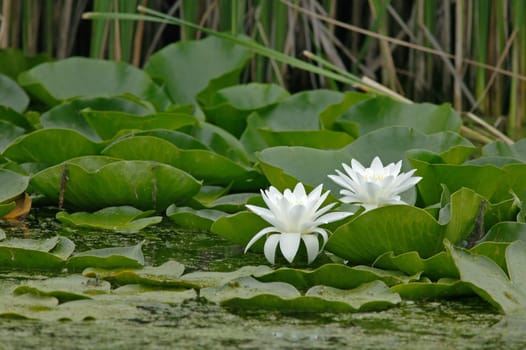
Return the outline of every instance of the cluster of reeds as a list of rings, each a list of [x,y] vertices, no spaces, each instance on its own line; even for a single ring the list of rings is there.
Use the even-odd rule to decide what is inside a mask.
[[[199,38],[204,34],[195,28],[166,26],[166,24],[114,19],[86,21],[81,19],[84,11],[123,13],[136,13],[138,4],[216,30],[245,34],[264,45],[291,56],[299,57],[305,50],[312,53],[313,62],[337,72],[345,71],[371,78],[393,91],[414,101],[451,102],[458,111],[480,113],[488,121],[515,138],[521,137],[526,114],[526,0],[368,0],[131,0],[1,0],[0,48],[22,48],[26,54],[46,53],[57,58],[79,55],[127,61],[139,66],[157,49],[171,42]],[[348,88],[335,80],[323,76],[305,72],[267,57],[257,56],[246,75],[247,81],[275,81],[294,91],[311,87]]]

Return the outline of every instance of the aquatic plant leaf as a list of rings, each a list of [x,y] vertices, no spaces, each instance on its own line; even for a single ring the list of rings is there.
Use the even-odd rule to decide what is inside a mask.
[[[482,156],[490,156],[506,158],[511,158],[521,162],[526,162],[526,139],[518,140],[512,144],[507,144],[501,141],[496,141],[492,143],[485,145],[482,149]]]
[[[0,241],[0,266],[7,268],[21,269],[42,270],[57,270],[63,268],[65,264],[65,260],[72,252],[74,248],[74,243],[65,237],[57,236],[43,240],[33,239],[9,238]]]
[[[26,133],[26,130],[8,121],[4,120],[0,120],[0,128],[2,131],[2,136],[0,139],[0,153],[2,153],[6,147],[12,143],[13,141]]]
[[[439,202],[442,190],[440,185],[444,184],[452,192],[464,187],[470,188],[488,199],[492,198],[500,185],[499,182],[506,177],[503,170],[491,165],[482,166],[474,165],[431,164],[420,160],[412,159],[411,163],[417,170],[417,174],[423,178],[417,185],[423,201],[426,206]]]
[[[371,310],[380,310],[395,305],[401,301],[399,296],[391,292],[387,286],[381,281],[374,281],[351,290],[345,290],[324,286],[315,286],[310,288],[303,297],[296,288],[286,283],[278,282],[262,283],[250,277],[245,277],[232,281],[220,288],[208,288],[201,290],[201,295],[212,301],[217,302],[226,307],[240,309],[267,309],[285,312],[351,312]]]
[[[30,314],[29,316],[45,321],[72,321],[76,322],[85,321],[102,320],[121,321],[125,319],[139,319],[144,316],[136,305],[129,303],[121,296],[115,296],[108,294],[102,294],[100,295],[92,295],[92,299],[78,299],[59,304],[56,308],[37,314]]]
[[[142,211],[130,206],[121,206],[119,207],[108,207],[92,213],[84,212],[78,212],[70,214],[66,212],[57,212],[56,217],[59,221],[74,226],[99,229],[112,230],[118,232],[137,232],[145,227],[159,223],[163,220],[161,216],[151,216],[154,212],[153,210],[147,211]]]
[[[258,274],[253,276],[258,280],[264,282],[285,282],[291,284],[301,290],[305,290],[313,286],[322,285],[342,289],[351,289],[356,288],[363,284],[377,280],[381,280],[389,286],[401,283],[406,283],[412,280],[418,280],[420,273],[417,272],[414,276],[408,276],[398,271],[393,271],[383,270],[367,266],[357,266],[351,267],[340,264],[325,264],[318,268],[313,270],[308,270],[289,268],[282,268],[263,274]]]
[[[181,41],[167,46],[152,55],[143,68],[154,80],[162,82],[172,102],[176,104],[183,104],[196,103],[196,96],[201,93],[204,99],[215,91],[235,84],[241,71],[252,55],[248,50],[224,40],[211,36],[202,40],[196,41]],[[210,53],[213,53],[213,60],[210,60]]]
[[[262,112],[269,109],[290,95],[289,93],[279,85],[273,84],[250,83],[243,85],[237,85],[219,90],[210,97],[210,104],[202,107],[208,121],[228,131],[236,137],[240,137],[246,126],[246,119],[251,112],[258,111]]]
[[[16,204],[14,201],[12,202],[0,204],[0,218],[4,217],[6,215],[16,208]]]
[[[502,313],[507,314],[522,310],[526,307],[526,294],[523,289],[526,283],[523,279],[526,276],[519,270],[524,268],[526,252],[526,243],[518,241],[509,245],[506,251],[506,257],[510,279],[506,274],[496,263],[486,257],[472,254],[462,249],[454,247],[451,243],[446,242],[446,248],[451,255],[460,273],[460,278],[463,282],[468,283],[475,293],[498,309]]]
[[[229,213],[234,213],[245,210],[245,205],[249,203],[250,200],[260,197],[260,195],[252,192],[248,193],[238,193],[228,194],[220,197],[211,202],[207,203],[202,203],[208,208],[217,210]]]
[[[235,284],[235,281],[240,278],[247,278],[252,275],[256,275],[268,273],[273,270],[269,267],[264,265],[258,266],[244,266],[237,270],[230,272],[218,272],[198,271],[186,274],[180,277],[182,281],[198,285],[201,288],[210,288],[223,286],[231,283]]]
[[[160,289],[157,287],[147,286],[140,284],[126,284],[111,291],[117,297],[120,302],[124,302],[129,305],[144,305],[145,302],[157,304],[159,303],[176,304],[181,303],[187,300],[197,299],[198,295],[195,289]]]
[[[17,197],[12,203],[16,204],[15,205],[12,210],[6,213],[2,213],[2,207],[0,204],[0,218],[8,220],[17,220],[22,217],[26,216],[31,210],[32,199],[27,192],[26,192]]]
[[[262,229],[268,226],[268,223],[254,213],[247,211],[243,211],[230,215],[221,217],[212,224],[210,231],[237,244],[246,246],[253,236]],[[263,252],[263,239],[254,244],[251,248],[252,251],[259,252]]]
[[[136,285],[151,286],[169,288],[199,288],[198,284],[182,280],[181,277],[184,271],[184,265],[174,260],[170,260],[159,266],[155,267],[148,266],[141,269],[134,269],[124,268],[111,270],[100,268],[95,268],[89,267],[82,272],[85,277],[98,278],[108,281],[113,284],[122,285]]]
[[[39,315],[56,308],[59,302],[56,297],[28,293],[16,296],[10,295],[3,295],[0,299],[0,318],[24,319],[39,318]]]
[[[29,182],[29,176],[24,176],[6,169],[0,169],[0,204],[8,204],[5,202],[10,202],[25,192],[28,186]],[[0,215],[1,218],[4,215]]]
[[[18,112],[23,112],[27,107],[29,103],[29,98],[23,89],[13,80],[9,77],[3,74],[0,74],[0,104],[4,106],[9,107]]]
[[[141,268],[144,264],[144,257],[142,251],[143,242],[142,242],[134,246],[126,247],[117,247],[97,249],[82,252],[75,255],[68,259],[67,264],[67,268],[71,270],[78,271],[88,267],[102,268],[106,269],[123,268]]]
[[[496,242],[511,242],[519,240],[526,241],[526,223],[512,222],[500,222],[491,227],[491,228],[483,239],[483,242],[491,241]]]
[[[76,157],[88,155],[97,155],[104,145],[95,142],[87,138],[75,130],[65,129],[39,129],[16,139],[5,149],[3,155],[13,161],[21,163],[27,162],[46,163],[44,164],[54,165],[69,159]]]
[[[172,205],[167,208],[166,215],[169,218],[173,221],[179,226],[187,228],[206,230],[209,230],[211,226],[215,221],[221,217],[228,215],[228,213],[216,210],[210,209],[204,209],[196,210],[192,208],[188,207],[179,207]]]
[[[392,270],[399,270],[409,275],[420,273],[433,281],[437,281],[442,278],[458,278],[459,276],[458,271],[451,258],[447,253],[443,251],[427,258],[421,258],[418,252],[414,251],[412,251],[396,255],[392,252],[388,252],[381,255],[374,261],[373,266],[380,268]]]
[[[253,182],[255,179],[263,177],[260,173],[253,169],[233,161],[224,156],[208,150],[197,149],[193,150],[184,150],[179,148],[166,140],[150,136],[135,136],[121,139],[115,142],[102,151],[103,155],[130,160],[150,160],[168,164],[189,173],[196,178],[210,184],[228,185],[233,182],[238,183]],[[231,185],[235,188],[235,184]]]
[[[166,112],[159,112],[154,114],[142,115],[137,115],[133,113],[118,111],[101,111],[89,109],[84,109],[81,113],[89,124],[103,140],[108,140],[112,138],[122,130],[138,130],[165,129],[174,130],[179,128],[197,123],[197,119],[193,116],[189,114]]]
[[[343,99],[336,103],[328,105],[319,115],[320,121],[323,128],[328,129],[339,130],[340,128],[346,131],[350,135],[355,138],[359,136],[357,123],[349,122],[344,124],[343,126],[341,121],[335,126],[335,122],[349,109],[356,104],[374,97],[374,95],[355,91],[348,91],[343,93]]]
[[[392,291],[399,294],[404,299],[416,300],[425,299],[438,299],[458,297],[463,297],[473,295],[472,289],[464,282],[459,280],[446,278],[442,278],[434,282],[425,282],[414,281],[404,284],[398,284],[390,287]]]
[[[340,92],[318,89],[320,90],[306,91],[297,93],[283,100],[275,107],[267,111],[262,111],[247,118],[247,128],[241,137],[241,141],[250,153],[256,152],[268,147],[264,137],[260,133],[260,129],[268,130],[276,132],[293,131],[320,131],[320,125],[319,115],[327,106],[341,101],[343,96]],[[292,133],[295,137],[295,142],[299,142],[303,141],[303,144],[308,141],[301,138],[302,133],[295,135]],[[322,136],[318,136],[318,141],[323,140],[327,142]],[[277,140],[286,140],[286,134]],[[267,137],[271,137],[273,135],[268,133]],[[346,140],[353,140],[350,136]]]
[[[387,252],[392,252],[397,255],[408,252],[417,251],[422,258],[427,258],[443,250],[443,239],[450,237],[458,242],[466,238],[472,231],[482,199],[478,194],[466,188],[463,188],[451,195],[450,214],[447,219],[437,220],[424,209],[405,205],[398,205],[381,207],[364,213],[345,223],[336,229],[327,244],[326,249],[354,264],[371,264],[381,255]]]
[[[200,183],[184,171],[165,164],[147,161],[117,161],[108,157],[81,157],[46,169],[34,175],[31,179],[31,184],[34,190],[44,195],[51,201],[58,202],[61,191],[61,183],[65,182],[64,203],[75,208],[91,211],[106,207],[127,205],[143,210],[155,209],[163,212],[171,203],[183,203],[197,193],[200,187]],[[63,181],[63,174],[67,175],[67,181]]]
[[[336,124],[343,122],[347,123],[352,122],[358,125],[360,136],[372,131],[386,127],[395,126],[406,126],[427,134],[431,134],[448,130],[458,132],[462,123],[460,116],[453,110],[449,104],[438,105],[427,103],[416,103],[410,104],[395,100],[386,96],[376,96],[365,101],[355,104],[348,109],[341,117],[337,119]]]
[[[14,294],[19,295],[28,293],[37,295],[57,297],[60,303],[82,299],[90,299],[92,295],[106,293],[110,292],[111,286],[109,282],[88,278],[75,274],[73,274],[66,277],[55,277],[43,280],[28,281],[27,283],[14,289]]]
[[[149,107],[142,102],[137,101],[127,96],[120,96],[116,97],[102,97],[77,99],[60,104],[42,114],[40,118],[40,122],[44,128],[62,128],[75,130],[92,140],[96,142],[103,140],[88,123],[81,111],[88,108],[92,110],[103,111],[118,111],[135,114],[136,116],[154,113],[153,107]]]
[[[0,228],[0,241],[5,239],[6,237],[5,231],[4,230]]]
[[[80,57],[73,57],[53,62],[41,64],[19,75],[18,80],[19,84],[35,97],[50,106],[54,106],[65,100],[80,97],[110,97],[128,93],[153,103],[157,108],[161,110],[168,106],[170,102],[162,89],[153,82],[147,73],[127,63]]]
[[[259,128],[258,131],[268,147],[283,146],[301,146],[322,149],[339,149],[348,145],[355,139],[348,134],[343,132],[327,130],[275,131],[268,129]]]

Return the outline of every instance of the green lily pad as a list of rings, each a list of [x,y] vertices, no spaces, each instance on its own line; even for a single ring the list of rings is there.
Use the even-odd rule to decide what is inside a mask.
[[[81,111],[88,108],[92,110],[103,111],[117,111],[131,113],[135,115],[145,115],[154,112],[153,107],[145,106],[146,105],[127,96],[120,96],[118,97],[101,97],[77,99],[60,104],[42,114],[40,118],[40,122],[44,128],[53,128],[72,129],[77,131],[92,140],[97,142],[102,140],[92,127],[89,125]]]
[[[0,302],[0,318],[26,319],[36,318],[38,319],[40,314],[44,313],[57,307],[59,302],[57,298],[50,296],[28,294],[16,295],[18,296],[6,295],[2,295]]]
[[[110,97],[128,93],[151,102],[159,109],[164,109],[170,102],[161,88],[154,84],[150,77],[143,71],[124,62],[119,62],[80,57],[73,57],[54,62],[41,64],[19,75],[18,80],[19,84],[26,89],[29,93],[50,106],[54,106],[65,100],[78,97]]]
[[[261,195],[251,192],[247,193],[235,193],[222,196],[209,203],[204,203],[205,206],[209,208],[229,213],[234,213],[245,210],[245,205],[249,203],[249,201],[260,196]]]
[[[208,150],[197,149],[193,150],[186,150],[180,149],[171,143],[162,139],[150,136],[135,136],[121,139],[113,143],[101,152],[103,155],[130,160],[151,160],[167,164],[187,172],[196,178],[204,181],[209,184],[214,184],[227,185],[233,182],[242,182],[253,180],[261,176],[258,172],[253,169],[235,162],[221,155]]]
[[[154,287],[175,288],[198,288],[199,284],[183,281],[181,277],[184,271],[184,266],[178,262],[171,260],[157,267],[148,266],[141,269],[119,269],[111,270],[99,268],[88,268],[83,271],[83,276],[94,278],[99,278],[108,281],[113,284],[122,285],[138,285]]]
[[[87,138],[75,130],[67,129],[40,129],[19,137],[5,149],[3,155],[12,160],[19,163],[30,162],[42,163],[54,165],[69,159],[76,157],[88,155],[97,155],[104,145],[95,142]]]
[[[123,268],[141,268],[144,264],[144,257],[142,251],[143,242],[142,242],[134,246],[128,247],[119,247],[105,248],[86,251],[77,254],[73,256],[67,261],[67,269],[78,271],[88,267],[102,268],[106,269]]]
[[[407,274],[414,274],[421,273],[433,281],[437,281],[443,278],[458,278],[459,276],[458,272],[449,255],[443,251],[427,258],[421,258],[418,252],[414,251],[412,251],[396,255],[392,252],[385,253],[379,256],[374,263],[373,266],[380,268],[394,270],[399,270]]]
[[[482,149],[482,155],[485,156],[508,157],[517,160],[515,161],[526,162],[526,139],[521,139],[510,145],[501,141],[496,141],[492,143],[485,145]]]
[[[525,291],[526,283],[526,276],[522,270],[526,262],[526,242],[518,241],[509,245],[506,251],[506,258],[509,276],[494,262],[488,258],[471,254],[464,250],[455,247],[448,242],[446,246],[454,261],[459,271],[462,281],[469,284],[475,293],[494,306],[503,313],[507,314],[522,310],[526,307],[526,295]]]
[[[88,109],[81,112],[87,122],[97,133],[102,139],[107,140],[111,139],[122,130],[138,130],[161,129],[167,129],[174,130],[186,126],[195,124],[198,120],[193,116],[188,114],[167,112],[159,112],[154,114],[144,115],[137,115],[133,113],[129,113],[120,111],[101,111]]]
[[[31,180],[31,184],[34,190],[42,194],[51,201],[58,202],[61,191],[61,183],[64,182],[64,203],[73,207],[90,211],[113,206],[129,205],[142,210],[156,209],[163,212],[171,203],[183,203],[197,193],[200,187],[200,183],[187,173],[168,165],[149,161],[116,161],[108,157],[81,157],[46,169],[34,175]],[[62,179],[66,175],[66,180]]]
[[[228,131],[237,137],[240,137],[246,126],[246,119],[250,112],[267,110],[290,95],[288,92],[280,86],[273,84],[250,83],[245,85],[237,85],[219,90],[211,96],[210,105],[202,107],[203,111],[210,122]]]
[[[202,288],[209,288],[222,286],[231,283],[240,278],[245,278],[252,275],[265,274],[273,270],[264,264],[260,266],[244,266],[237,270],[230,272],[214,272],[200,271],[184,274],[181,278],[184,282],[195,284]]]
[[[421,282],[415,281],[404,284],[395,285],[391,287],[392,291],[399,294],[404,299],[416,300],[425,299],[437,299],[463,297],[473,295],[472,289],[463,281],[452,279],[444,278],[434,282]]]
[[[221,211],[210,209],[204,209],[196,210],[192,208],[188,207],[179,207],[172,205],[167,208],[166,215],[169,218],[173,221],[179,226],[187,228],[205,230],[209,230],[211,226],[215,221],[221,217],[228,215],[227,213]]]
[[[0,169],[0,203],[4,203],[9,202],[21,194],[25,192],[28,186],[29,182],[29,177],[21,175],[17,173],[4,169]]]
[[[0,104],[11,108],[18,112],[23,112],[27,107],[29,103],[29,98],[23,89],[14,81],[9,77],[0,73]]]
[[[38,270],[58,270],[64,267],[66,259],[70,256],[74,249],[74,245],[72,241],[65,237],[56,236],[45,240],[12,238],[6,239],[0,241],[0,266],[7,268]]]
[[[499,187],[499,181],[505,177],[504,172],[496,167],[489,165],[483,166],[471,165],[432,164],[412,158],[411,163],[417,170],[417,174],[423,178],[417,185],[425,205],[430,205],[439,202],[441,194],[440,185],[445,184],[449,190],[453,192],[463,187],[471,188],[478,193],[489,199],[492,197]]]
[[[322,285],[342,289],[351,289],[356,288],[363,284],[377,280],[381,280],[389,286],[401,283],[407,283],[412,280],[418,280],[421,273],[417,273],[413,276],[408,276],[398,271],[391,271],[378,269],[366,266],[357,266],[351,267],[340,264],[326,264],[314,270],[305,270],[289,268],[280,268],[271,272],[253,276],[258,280],[264,282],[284,282],[289,283],[301,290],[306,290],[311,287],[317,285]]]
[[[483,239],[483,241],[508,242],[511,242],[519,240],[526,241],[526,223],[512,222],[500,222],[491,227],[491,228]]]
[[[66,277],[55,277],[44,280],[32,281],[18,287],[14,291],[15,295],[25,294],[27,293],[44,296],[49,296],[57,298],[61,303],[81,299],[90,299],[92,295],[110,292],[111,286],[109,282],[88,278],[74,274]]]
[[[314,286],[306,292],[305,296],[301,296],[298,290],[291,285],[280,282],[262,283],[250,277],[245,277],[230,282],[221,287],[201,289],[201,296],[209,300],[220,303],[225,307],[240,309],[268,309],[286,312],[350,312],[385,309],[400,302],[400,297],[390,291],[388,287],[381,281],[375,281],[361,286],[352,290],[343,290],[325,286]]]
[[[254,213],[247,211],[243,211],[230,215],[221,217],[212,224],[210,231],[237,244],[246,246],[252,237],[258,232],[269,225],[268,223]],[[251,248],[252,251],[261,252],[263,251],[263,241],[259,239]]]
[[[144,303],[152,303],[156,304],[160,303],[175,304],[181,303],[187,300],[196,299],[198,298],[197,292],[193,289],[167,289],[167,290],[136,284],[128,284],[112,290],[112,294],[116,296],[120,302],[124,302],[129,305],[144,305]]]
[[[258,131],[268,147],[283,146],[301,146],[322,149],[339,149],[348,145],[355,139],[348,134],[343,132],[327,130],[312,130],[290,131],[275,131],[268,129],[259,128]]]
[[[182,104],[195,103],[197,94],[201,93],[204,99],[215,91],[235,84],[242,69],[251,57],[251,53],[245,49],[225,40],[212,36],[196,41],[181,41],[167,46],[153,54],[145,65],[144,70],[156,80],[162,82],[173,103]],[[213,53],[213,60],[210,59],[210,53]]]
[[[383,254],[392,251],[396,255],[417,250],[421,257],[427,258],[443,250],[443,240],[447,238],[457,242],[464,240],[471,233],[483,198],[471,190],[464,188],[451,195],[450,214],[447,220],[437,220],[426,211],[422,209],[405,205],[400,205],[381,207],[364,213],[344,224],[334,231],[327,244],[326,249],[354,264],[370,264]]]
[[[102,209],[93,213],[81,212],[70,214],[66,212],[58,212],[55,217],[62,222],[74,226],[110,230],[118,232],[137,232],[145,227],[159,223],[163,220],[161,216],[150,216],[155,211],[142,211],[130,206],[123,206],[119,207],[110,207]]]
[[[453,110],[449,104],[444,104],[439,106],[428,103],[418,103],[410,104],[398,101],[386,96],[376,96],[360,103],[355,104],[344,113],[341,117],[337,119],[336,124],[342,123],[355,123],[358,125],[359,133],[363,135],[372,131],[386,127],[395,126],[406,126],[427,134],[431,134],[448,130],[458,132],[462,123],[460,116]]]
[[[328,105],[320,114],[320,122],[325,129],[333,129],[337,130],[343,124],[335,125],[336,120],[353,106],[374,97],[374,95],[355,91],[348,91],[343,94],[343,99],[336,103]],[[355,123],[346,124],[342,129],[355,138],[359,136],[358,131],[358,125]]]
[[[0,153],[2,153],[6,147],[12,143],[16,139],[25,134],[27,130],[9,121],[0,119],[0,128],[2,131],[2,135],[0,138]],[[2,106],[0,106],[0,114],[1,112]]]

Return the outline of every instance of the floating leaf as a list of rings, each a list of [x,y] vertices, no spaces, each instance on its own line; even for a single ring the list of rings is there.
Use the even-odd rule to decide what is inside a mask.
[[[246,126],[246,119],[250,112],[267,110],[282,100],[289,96],[288,92],[278,85],[272,84],[251,83],[244,85],[238,85],[221,89],[211,96],[210,105],[202,107],[208,121],[228,131],[239,138]]]
[[[44,313],[55,308],[59,302],[57,298],[50,296],[30,294],[23,294],[18,296],[4,295],[0,299],[0,317],[17,319],[22,318],[38,318],[40,314]]]
[[[58,277],[35,281],[29,281],[25,284],[18,287],[13,291],[15,295],[25,294],[27,293],[44,296],[49,296],[57,298],[61,303],[81,299],[90,299],[91,295],[105,293],[109,293],[111,286],[108,282],[84,277],[80,275],[73,274],[66,277]]]
[[[464,250],[455,247],[449,243],[446,246],[454,261],[459,271],[462,280],[470,285],[474,292],[500,310],[502,313],[507,314],[522,310],[526,307],[526,293],[523,291],[526,284],[524,273],[521,271],[526,263],[526,243],[519,241],[510,245],[506,251],[506,257],[510,279],[506,274],[498,265],[488,258],[471,254]]]
[[[194,229],[209,230],[211,226],[215,221],[221,217],[228,215],[227,213],[221,211],[210,209],[206,209],[196,210],[189,207],[178,207],[172,204],[167,210],[166,215],[179,226]]]
[[[354,140],[349,134],[342,132],[326,130],[287,131],[276,131],[260,128],[258,131],[268,147],[281,146],[301,146],[322,149],[339,149],[348,145]]]
[[[80,57],[73,57],[54,62],[41,64],[23,73],[18,77],[18,81],[29,93],[50,106],[54,106],[65,100],[78,97],[109,97],[129,93],[143,99],[150,101],[155,104],[158,109],[163,109],[169,104],[169,100],[160,87],[154,84],[150,77],[143,71],[127,63]]]
[[[434,282],[421,282],[415,281],[404,284],[395,285],[391,287],[392,291],[399,294],[404,299],[416,300],[423,299],[436,299],[458,297],[474,295],[470,287],[466,285],[466,283],[459,280],[444,278]]]
[[[211,36],[202,40],[196,41],[181,41],[167,46],[153,54],[143,68],[155,79],[163,83],[173,103],[179,104],[196,103],[196,97],[200,92],[205,99],[212,93],[224,87],[232,85],[236,82],[241,71],[251,56],[250,52],[243,48],[225,40]],[[210,53],[213,53],[213,60],[210,60]]]
[[[46,163],[44,164],[54,165],[72,158],[87,155],[94,155],[99,153],[103,146],[87,138],[76,131],[68,129],[40,129],[19,137],[4,150],[4,156],[19,163],[27,162]]]
[[[155,211],[142,211],[130,206],[123,206],[119,207],[110,207],[102,209],[93,213],[81,212],[70,214],[66,212],[58,212],[55,217],[60,221],[67,224],[80,227],[101,229],[112,230],[118,232],[137,232],[145,227],[159,223],[163,220],[161,216],[150,216]]]
[[[366,266],[357,266],[351,267],[340,264],[326,264],[314,270],[305,270],[289,268],[282,268],[263,274],[254,275],[255,278],[263,282],[286,282],[291,284],[302,291],[316,285],[322,285],[342,289],[352,289],[358,287],[363,284],[377,280],[381,280],[389,286],[400,283],[406,283],[412,280],[420,278],[418,273],[411,277],[397,271],[390,271],[377,269]]]
[[[181,280],[189,283],[196,284],[201,288],[219,287],[231,283],[237,279],[247,277],[252,275],[265,274],[273,270],[267,266],[262,265],[260,266],[244,266],[237,270],[230,272],[215,272],[199,271],[186,274],[181,277]]]
[[[400,302],[400,297],[396,294],[392,293],[383,282],[375,281],[361,286],[352,290],[343,290],[325,286],[314,286],[306,292],[305,296],[301,296],[297,289],[290,285],[282,282],[263,283],[249,277],[245,277],[230,282],[223,287],[213,288],[208,288],[201,290],[201,295],[209,300],[220,303],[224,306],[232,308],[251,309],[268,309],[286,312],[349,312],[384,309]]]
[[[363,135],[374,130],[392,126],[406,126],[427,134],[431,134],[448,130],[458,132],[462,123],[460,116],[453,110],[449,104],[444,104],[439,106],[428,103],[416,103],[410,104],[398,101],[386,96],[376,96],[360,103],[355,104],[339,118],[337,119],[336,124],[343,123],[357,123],[360,134]]]
[[[521,162],[526,162],[526,139],[522,139],[517,141],[510,145],[505,143],[501,141],[496,141],[492,143],[485,145],[482,149],[482,156],[508,157],[514,159]]]
[[[27,107],[29,103],[29,98],[23,89],[14,81],[6,75],[0,74],[0,104],[11,108],[18,112],[23,112]]]
[[[500,222],[491,227],[491,228],[483,239],[483,241],[508,242],[512,242],[517,240],[526,241],[526,223],[512,222]]]
[[[29,177],[21,175],[17,173],[4,169],[0,169],[0,203],[4,203],[13,201],[17,197],[25,192],[28,186],[29,182]]]
[[[46,169],[34,175],[31,180],[31,184],[36,191],[46,196],[49,200],[58,202],[62,183],[64,187],[64,202],[74,207],[86,210],[96,210],[106,207],[128,205],[144,210],[156,209],[163,212],[171,203],[183,203],[199,191],[200,185],[195,179],[188,174],[169,165],[146,161],[116,161],[108,157],[81,157]],[[66,180],[62,179],[67,176]]]
[[[41,270],[57,270],[62,268],[65,264],[65,259],[73,252],[74,244],[68,238],[56,236],[45,240],[27,239],[13,238],[5,239],[0,241],[0,266],[7,268]]]
[[[252,192],[248,193],[237,193],[225,195],[218,198],[212,202],[208,203],[204,204],[209,208],[229,213],[233,213],[244,210],[247,203],[252,199],[259,197],[261,195]]]
[[[405,205],[398,205],[382,207],[366,212],[339,227],[329,239],[326,249],[343,258],[347,259],[354,264],[369,264],[375,261],[377,257],[387,252],[393,251],[396,255],[412,251],[417,251],[421,257],[427,258],[443,250],[443,238],[450,237],[458,242],[466,238],[471,232],[473,228],[473,220],[477,217],[482,198],[478,194],[468,189],[464,188],[451,195],[451,213],[447,221],[438,221],[423,209]]]
[[[268,223],[252,212],[245,211],[234,214],[221,217],[213,223],[210,229],[212,232],[237,244],[245,246],[256,233],[262,229],[268,226]],[[263,252],[263,242],[261,239],[252,246],[251,250],[258,252]]]
[[[12,143],[16,139],[26,133],[26,130],[8,121],[0,120],[0,130],[2,130],[2,134],[0,138],[0,153],[2,153],[6,147]],[[0,109],[2,108],[0,105]]]
[[[197,121],[195,117],[189,114],[166,112],[159,112],[155,114],[141,115],[119,111],[100,111],[89,109],[81,111],[87,122],[97,133],[103,140],[108,140],[112,138],[122,130],[138,130],[165,129],[174,130],[186,126],[195,124]]]
[[[92,110],[103,111],[118,111],[130,113],[138,116],[148,114],[155,111],[147,106],[126,96],[119,97],[103,97],[76,99],[59,105],[43,113],[40,118],[40,122],[44,128],[58,128],[75,130],[87,137],[97,142],[102,140],[92,127],[89,125],[81,111],[88,108]]]
[[[144,266],[144,257],[142,251],[142,243],[137,244],[137,245],[129,247],[118,247],[98,249],[91,250],[79,253],[69,259],[67,265],[68,269],[79,271],[87,267],[92,267],[108,269],[119,268],[138,268]]]
[[[186,150],[180,149],[171,143],[162,139],[150,136],[135,136],[133,137],[124,138],[113,143],[103,150],[102,154],[113,157],[131,160],[151,160],[167,164],[187,172],[196,178],[204,181],[209,184],[216,184],[227,185],[233,182],[235,183],[256,182],[256,187],[260,181],[255,181],[263,176],[253,169],[235,162],[228,158],[208,150],[197,149],[193,150]],[[234,188],[238,187],[233,184]]]
[[[12,210],[5,214],[2,213],[2,210],[0,206],[0,218],[11,220],[17,220],[21,217],[25,216],[30,212],[31,206],[32,201],[30,196],[26,192],[15,199],[15,206]]]
[[[421,258],[418,252],[414,251],[412,251],[396,255],[392,252],[388,252],[378,257],[374,263],[374,266],[385,269],[398,270],[410,275],[420,273],[434,281],[437,281],[442,278],[458,278],[459,276],[458,271],[450,257],[447,253],[443,251],[427,258]]]
[[[118,285],[137,284],[145,286],[152,286],[170,288],[199,288],[198,284],[185,281],[182,280],[181,276],[184,271],[184,266],[176,261],[171,260],[157,267],[145,267],[141,269],[122,269],[110,270],[98,268],[88,268],[83,271],[83,275],[89,277],[102,279]]]

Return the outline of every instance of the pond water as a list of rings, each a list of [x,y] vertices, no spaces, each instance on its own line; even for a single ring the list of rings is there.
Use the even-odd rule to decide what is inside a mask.
[[[400,306],[385,311],[348,314],[286,314],[274,312],[245,312],[233,311],[199,300],[173,304],[149,301],[139,305],[139,317],[127,318],[112,317],[87,321],[45,321],[0,319],[0,349],[133,349],[137,348],[156,349],[234,349],[334,349],[338,347],[368,349],[526,349],[526,315],[501,316],[486,303],[476,298],[417,302],[405,302]],[[27,219],[28,228],[2,226],[8,235],[30,235],[34,237],[46,237],[58,234],[65,235],[74,241],[78,251],[114,246],[132,245],[145,240],[144,251],[147,264],[158,265],[170,258],[185,264],[187,270],[231,271],[245,265],[265,264],[264,258],[256,254],[244,255],[241,248],[207,232],[185,231],[176,228],[167,220],[160,225],[148,228],[138,234],[122,234],[72,229],[64,226],[44,214]],[[0,283],[6,283],[6,278],[0,278]]]

